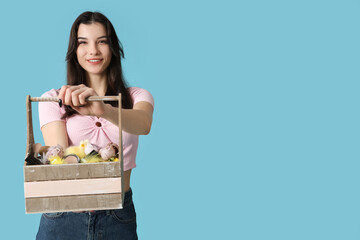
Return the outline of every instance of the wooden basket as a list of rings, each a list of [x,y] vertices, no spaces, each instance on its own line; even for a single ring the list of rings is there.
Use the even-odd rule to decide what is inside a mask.
[[[69,164],[49,165],[28,165],[24,164],[24,189],[26,213],[37,213],[60,212],[101,210],[110,209],[121,209],[124,201],[124,195],[122,191],[124,186],[123,171],[123,157],[122,138],[121,115],[121,93],[119,96],[93,97],[88,97],[88,101],[119,101],[119,162],[113,162],[87,163]],[[28,95],[26,100],[27,118],[27,134],[26,157],[37,155],[36,147],[40,145],[34,143],[31,102],[46,101],[55,101],[56,98],[33,98]]]

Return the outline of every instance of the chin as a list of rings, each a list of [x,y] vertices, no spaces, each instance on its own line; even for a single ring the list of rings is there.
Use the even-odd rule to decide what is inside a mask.
[[[97,70],[85,69],[88,74],[97,75],[101,75],[106,71],[104,70]]]

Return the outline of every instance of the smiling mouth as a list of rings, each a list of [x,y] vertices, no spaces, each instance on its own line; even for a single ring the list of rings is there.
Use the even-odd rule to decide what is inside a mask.
[[[103,60],[99,59],[91,59],[89,60],[88,61],[88,62],[93,63],[97,63]]]

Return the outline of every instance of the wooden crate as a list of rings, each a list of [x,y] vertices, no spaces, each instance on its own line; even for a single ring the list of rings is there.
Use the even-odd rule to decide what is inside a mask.
[[[118,209],[122,208],[124,200],[124,195],[122,190],[124,185],[123,171],[122,130],[121,125],[121,95],[117,96],[99,97],[90,97],[88,101],[119,101],[119,107],[119,162],[86,163],[51,165],[28,165],[24,164],[24,189],[26,213],[68,212],[69,211],[83,211],[113,209]],[[34,98],[27,96],[26,104],[27,112],[27,136],[26,157],[38,155],[35,151],[36,147],[34,140],[32,118],[31,102],[44,101],[54,101],[57,99],[51,98]]]

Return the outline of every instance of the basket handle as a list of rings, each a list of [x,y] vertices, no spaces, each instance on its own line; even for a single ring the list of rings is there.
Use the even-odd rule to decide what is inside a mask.
[[[27,133],[26,154],[25,158],[26,157],[34,153],[34,146],[35,144],[34,139],[33,128],[32,117],[32,113],[31,102],[59,102],[59,99],[56,97],[31,97],[29,94],[26,99],[27,122]],[[121,94],[117,95],[119,96],[91,96],[86,99],[88,101],[118,101],[119,111],[118,115],[119,139],[119,147],[121,147],[121,151],[119,151],[119,159],[121,162],[121,166],[123,166],[123,156],[122,145],[123,147],[122,138],[122,134],[121,111]],[[120,168],[123,169],[123,167]]]

